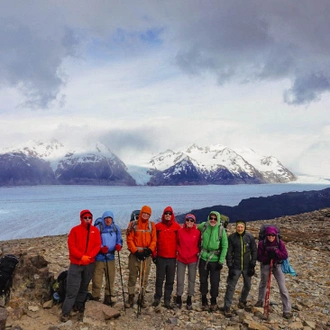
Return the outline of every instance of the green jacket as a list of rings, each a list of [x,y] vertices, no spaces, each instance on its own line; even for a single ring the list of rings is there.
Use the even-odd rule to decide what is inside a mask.
[[[214,262],[218,262],[224,264],[228,248],[228,241],[227,234],[225,228],[223,228],[222,233],[222,237],[219,241],[219,228],[221,224],[220,222],[221,217],[219,212],[215,211],[211,211],[210,214],[215,214],[217,217],[217,224],[213,227],[211,226],[209,220],[209,215],[207,221],[200,224],[198,227],[202,234],[202,243],[201,258],[205,261]],[[205,224],[207,224],[205,230]],[[219,251],[215,253],[218,249]]]

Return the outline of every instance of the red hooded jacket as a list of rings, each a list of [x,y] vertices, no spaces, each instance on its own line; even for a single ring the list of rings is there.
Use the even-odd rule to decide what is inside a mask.
[[[160,257],[167,258],[177,258],[177,235],[178,231],[181,227],[176,221],[172,207],[168,206],[164,209],[162,217],[162,221],[156,224],[157,240],[157,248],[156,255]],[[169,211],[172,212],[171,220],[167,221],[164,217],[164,213]]]
[[[98,228],[88,223],[81,219],[81,224],[78,225],[72,228],[69,234],[68,239],[69,256],[71,264],[76,264],[80,265],[82,256],[86,255],[91,257],[90,263],[95,262],[95,256],[99,253],[101,246],[101,236]]]
[[[197,228],[195,224],[190,228],[187,227],[185,222],[182,228],[178,231],[177,246],[177,250],[178,254],[177,256],[177,260],[185,264],[193,263],[198,261],[198,254],[200,251],[201,236],[201,232]]]

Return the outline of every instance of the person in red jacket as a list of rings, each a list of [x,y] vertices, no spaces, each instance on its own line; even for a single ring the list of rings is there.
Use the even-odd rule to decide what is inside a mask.
[[[157,223],[156,226],[157,239],[156,252],[153,256],[153,260],[156,265],[156,278],[154,299],[153,306],[158,306],[162,297],[163,285],[165,279],[164,298],[164,304],[166,308],[171,309],[172,307],[170,301],[174,283],[176,266],[177,248],[177,235],[178,231],[181,227],[176,221],[172,207],[168,206],[163,211],[161,222]]]
[[[201,232],[197,228],[195,224],[197,220],[193,214],[187,214],[185,217],[185,221],[182,228],[178,231],[177,244],[177,291],[176,304],[178,308],[182,308],[182,296],[184,289],[184,284],[185,278],[186,268],[188,268],[188,286],[187,307],[188,311],[192,309],[192,297],[194,293],[197,265],[198,259],[198,255],[200,251],[201,237]]]
[[[65,299],[62,306],[61,322],[65,322],[69,320],[69,315],[72,309],[73,308],[82,313],[84,309],[88,291],[88,287],[93,275],[95,263],[95,256],[99,253],[101,246],[101,237],[98,228],[92,225],[92,213],[88,210],[82,210],[80,213],[80,224],[72,228],[68,236],[68,244],[70,264],[67,277],[67,290]]]

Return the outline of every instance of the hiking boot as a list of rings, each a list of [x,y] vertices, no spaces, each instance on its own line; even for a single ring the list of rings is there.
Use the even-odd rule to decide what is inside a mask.
[[[61,314],[60,321],[65,323],[65,322],[69,321],[70,317],[70,316],[65,314]]]
[[[187,310],[192,310],[192,297],[190,296],[187,297],[187,302],[186,303],[187,305],[186,306]]]
[[[160,300],[157,298],[155,298],[153,303],[152,306],[156,307],[160,304]]]
[[[263,307],[263,302],[261,301],[257,301],[257,303],[253,306],[256,307]]]
[[[103,304],[107,305],[112,306],[114,305],[114,301],[112,299],[110,295],[105,295],[104,299]]]
[[[176,299],[176,306],[181,309],[182,305],[182,300],[181,296],[177,296]]]
[[[83,303],[76,303],[73,307],[73,311],[76,312],[83,313],[85,309],[85,304]]]
[[[239,309],[245,309],[247,304],[246,302],[239,301],[238,306]]]
[[[293,316],[294,315],[290,312],[283,312],[283,318],[287,319],[291,319]]]
[[[125,305],[126,308],[133,308],[134,302],[134,294],[129,294],[128,300]]]
[[[170,302],[171,301],[168,300],[164,301],[164,307],[168,309],[173,309],[173,307]]]
[[[224,316],[227,317],[231,317],[232,315],[231,311],[230,313],[230,308],[226,307],[224,309]]]
[[[218,308],[217,304],[211,304],[210,307],[209,311],[210,309],[210,312],[215,312]]]
[[[207,311],[208,309],[208,301],[206,297],[206,295],[202,295],[202,309],[203,311]]]

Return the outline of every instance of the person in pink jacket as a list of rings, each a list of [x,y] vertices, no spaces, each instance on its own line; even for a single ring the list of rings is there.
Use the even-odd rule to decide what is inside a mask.
[[[198,255],[200,250],[201,236],[201,232],[197,228],[195,224],[197,220],[193,214],[186,214],[183,226],[178,232],[177,241],[177,289],[176,304],[178,308],[182,308],[182,297],[184,289],[184,284],[186,269],[188,269],[188,293],[186,305],[188,310],[192,310],[192,297],[194,293],[197,265],[198,259]]]

